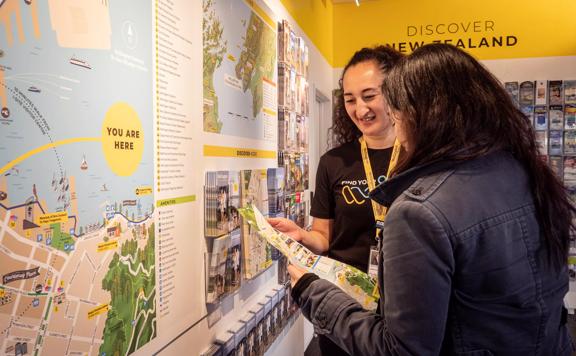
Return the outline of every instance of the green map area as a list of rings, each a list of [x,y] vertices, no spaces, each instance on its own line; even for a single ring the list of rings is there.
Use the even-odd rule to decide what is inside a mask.
[[[72,250],[75,242],[71,235],[61,231],[61,223],[51,224],[52,237],[51,246],[61,251],[68,253]]]
[[[346,270],[345,275],[346,279],[351,286],[357,286],[363,290],[367,295],[372,295],[375,291],[376,285],[376,281],[367,274],[351,266],[348,266],[344,269]]]
[[[253,104],[253,115],[255,118],[262,109],[263,99],[263,78],[271,79],[273,77],[276,64],[276,38],[275,34],[264,22],[260,17],[252,13],[248,25],[242,52],[239,60],[236,66],[236,77],[242,80],[243,91],[250,90],[252,94]]]
[[[203,124],[205,132],[228,134],[249,138],[262,138],[254,137],[257,126],[243,126],[247,121],[259,122],[262,118],[261,112],[264,106],[264,93],[265,81],[271,82],[272,86],[276,85],[276,31],[243,1],[232,2],[220,0],[204,0],[203,5]]]
[[[133,352],[156,336],[155,280],[154,265],[155,260],[154,253],[154,223],[147,230],[148,236],[147,243],[143,249],[138,249],[138,242],[136,238],[130,239],[122,245],[120,255],[115,253],[109,265],[109,270],[102,282],[102,288],[111,293],[111,300],[104,331],[104,341],[99,350],[99,355],[124,355]]]
[[[220,66],[223,56],[227,49],[227,42],[222,40],[223,30],[222,24],[216,16],[213,6],[214,0],[205,0],[203,6],[204,15],[203,18],[203,82],[204,104],[203,108],[204,126],[204,131],[209,132],[219,133],[223,124],[218,118],[218,98],[214,90],[213,77],[215,69]]]

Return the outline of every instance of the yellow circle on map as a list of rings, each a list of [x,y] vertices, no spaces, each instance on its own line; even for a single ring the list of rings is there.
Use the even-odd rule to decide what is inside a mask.
[[[143,153],[144,143],[144,135],[141,122],[135,110],[129,105],[123,102],[119,102],[111,106],[106,113],[102,127],[102,147],[106,161],[108,165],[114,173],[120,176],[129,176],[135,172],[141,161]]]

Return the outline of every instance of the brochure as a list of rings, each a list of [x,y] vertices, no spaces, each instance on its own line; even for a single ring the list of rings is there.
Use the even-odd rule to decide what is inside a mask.
[[[564,100],[563,97],[563,84],[562,80],[552,80],[548,82],[549,100],[549,104],[552,105],[562,105]]]
[[[550,129],[553,130],[562,130],[564,127],[564,122],[563,107],[561,106],[550,106],[549,109],[549,113]]]
[[[336,285],[359,302],[366,310],[375,310],[377,306],[377,301],[379,297],[376,281],[367,274],[354,267],[332,259],[314,254],[304,246],[289,236],[274,229],[258,209],[252,205],[246,205],[239,210],[243,217],[258,233],[263,238],[270,244],[286,256],[291,263],[312,273],[316,274],[321,278],[325,279]]]
[[[519,95],[519,101],[520,107],[533,106],[535,103],[535,83],[532,81],[525,81],[520,84]]]
[[[535,106],[534,109],[534,126],[536,130],[547,130],[548,128],[548,111],[546,106]]]
[[[568,81],[564,81],[564,103],[567,104],[576,104],[576,80],[566,80]]]

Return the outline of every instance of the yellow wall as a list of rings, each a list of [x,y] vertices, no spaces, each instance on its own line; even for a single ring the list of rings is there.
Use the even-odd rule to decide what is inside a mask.
[[[557,0],[553,1],[531,0],[493,0],[473,1],[451,0],[434,1],[426,0],[363,0],[358,8],[354,3],[332,4],[331,0],[281,0],[281,2],[327,60],[334,67],[343,67],[354,51],[362,47],[388,43],[407,53],[417,43],[449,40],[452,44],[461,46],[480,59],[520,58],[576,55],[576,0]],[[430,29],[436,33],[429,35]]]
[[[334,6],[331,0],[281,0],[282,4],[322,54],[329,64],[333,65],[334,28],[333,24]]]

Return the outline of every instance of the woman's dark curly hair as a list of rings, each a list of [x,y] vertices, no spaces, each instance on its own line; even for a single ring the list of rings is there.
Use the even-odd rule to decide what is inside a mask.
[[[362,134],[356,126],[351,120],[346,111],[344,103],[343,90],[343,78],[348,68],[367,61],[373,61],[377,63],[382,73],[388,72],[392,67],[403,55],[388,46],[377,46],[373,48],[363,48],[355,53],[344,68],[342,75],[339,81],[339,87],[334,96],[333,119],[333,126],[329,129],[332,133],[334,141],[337,145],[341,145],[350,142],[359,138]]]

